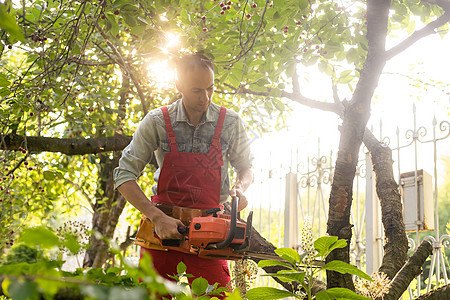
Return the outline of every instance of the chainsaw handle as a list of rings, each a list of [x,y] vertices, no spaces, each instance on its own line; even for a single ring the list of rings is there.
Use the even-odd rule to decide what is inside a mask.
[[[227,238],[223,241],[216,244],[217,249],[221,249],[226,247],[230,245],[235,236],[236,230],[237,216],[238,212],[237,210],[239,198],[237,197],[232,197],[232,201],[231,215],[230,230],[228,235]]]
[[[178,227],[177,228],[177,229],[180,234],[184,234],[188,232],[188,227],[180,226]]]

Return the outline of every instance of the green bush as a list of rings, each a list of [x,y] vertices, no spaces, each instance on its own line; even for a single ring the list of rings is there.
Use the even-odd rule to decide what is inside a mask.
[[[34,248],[28,246],[24,244],[19,244],[21,245],[12,246],[14,247],[10,248],[6,256],[6,261],[2,264],[5,265],[17,263],[36,263],[38,259],[42,254],[43,253]]]

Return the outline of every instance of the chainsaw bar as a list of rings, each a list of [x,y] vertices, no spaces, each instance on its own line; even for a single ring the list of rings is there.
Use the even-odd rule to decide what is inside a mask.
[[[244,256],[244,258],[254,259],[265,260],[274,260],[288,263],[288,261],[287,261],[281,257],[275,254],[267,253],[256,252],[250,251],[245,251]]]
[[[268,260],[274,260],[287,263],[291,263],[276,254],[266,253],[256,252],[250,251],[246,251],[243,258],[245,259],[249,259]],[[323,262],[318,260],[314,260],[312,263],[312,267],[315,268],[324,266],[326,264]]]

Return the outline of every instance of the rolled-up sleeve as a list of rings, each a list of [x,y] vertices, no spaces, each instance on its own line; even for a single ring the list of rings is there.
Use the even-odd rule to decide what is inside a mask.
[[[233,137],[231,140],[229,152],[229,159],[231,166],[236,170],[234,171],[239,172],[244,169],[252,167],[253,157],[251,150],[251,141],[248,136],[245,129],[245,125],[242,119],[238,118],[234,126],[234,130]]]
[[[155,123],[155,114],[151,112],[142,120],[134,134],[131,143],[122,151],[122,156],[119,161],[119,166],[114,171],[114,188],[116,188],[127,181],[136,180],[141,174],[145,167],[151,160],[158,145],[158,138]]]

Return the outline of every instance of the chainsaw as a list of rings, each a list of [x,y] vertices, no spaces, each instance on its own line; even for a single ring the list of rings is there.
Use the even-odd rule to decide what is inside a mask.
[[[178,227],[178,231],[183,235],[183,239],[160,239],[155,235],[158,239],[162,248],[196,255],[203,258],[215,259],[238,260],[243,258],[245,252],[249,246],[250,235],[252,222],[253,212],[251,211],[247,218],[246,222],[238,220],[239,212],[237,211],[238,201],[238,197],[233,197],[232,202],[231,215],[219,214],[222,208],[214,208],[207,211],[206,216],[192,218],[187,226],[182,227]]]
[[[155,232],[154,224],[147,217],[143,216],[138,230],[133,239],[135,244],[146,248],[160,250],[171,250],[196,255],[203,258],[214,259],[239,260],[245,258],[264,260],[270,259],[273,260],[286,261],[274,253],[265,253],[249,251],[249,245],[251,234],[253,212],[251,211],[248,216],[246,222],[239,220],[238,203],[238,198],[233,196],[231,204],[231,215],[220,214],[221,208],[213,208],[206,211],[204,216],[196,216],[185,222],[186,226],[178,227],[178,231],[183,235],[183,239],[160,239]],[[183,213],[178,213],[178,215],[183,215]]]

